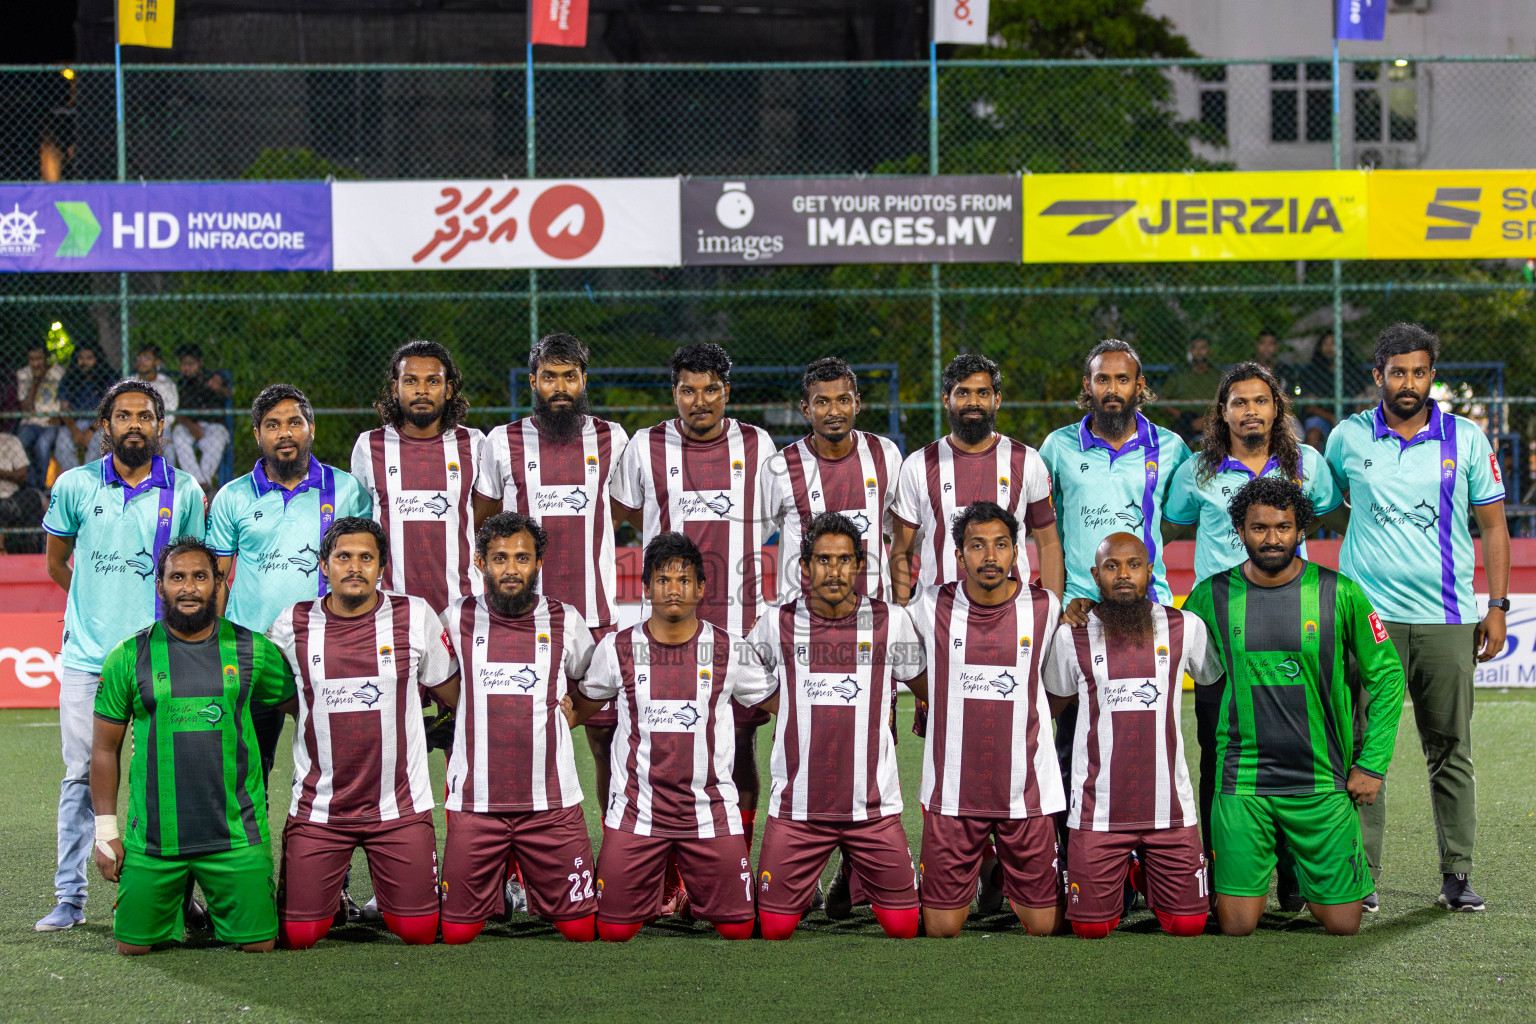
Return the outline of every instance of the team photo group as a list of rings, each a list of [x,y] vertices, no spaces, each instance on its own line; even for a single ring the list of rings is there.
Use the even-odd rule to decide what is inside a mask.
[[[828,356],[806,366],[797,405],[809,432],[780,451],[767,431],[731,416],[731,357],[717,344],[687,344],[670,359],[675,419],[629,433],[590,412],[587,345],[567,333],[544,336],[528,355],[532,414],[484,432],[467,426],[462,374],[443,345],[411,340],[392,353],[377,406],[383,424],[357,437],[348,468],[314,458],[315,411],[299,387],[275,382],[254,397],[250,421],[261,459],[207,502],[199,482],[162,456],[166,407],[155,387],[133,378],[112,385],[98,407],[103,457],[59,477],[43,520],[49,574],[67,593],[60,713],[63,761],[54,906],[35,928],[64,931],[109,902],[118,952],[142,954],[196,926],[249,951],[310,948],[339,922],[376,920],[407,944],[464,943],[515,911],[542,917],[569,941],[627,941],[660,916],[706,921],[724,939],[788,940],[812,909],[836,918],[865,903],[890,938],[958,936],[972,911],[1010,907],[1027,934],[1107,938],[1138,899],[1170,936],[1253,933],[1271,898],[1342,936],[1378,909],[1388,774],[1405,700],[1410,702],[1429,778],[1444,909],[1483,911],[1471,879],[1477,818],[1471,743],[1474,668],[1504,648],[1510,549],[1499,466],[1483,428],[1431,399],[1439,341],[1421,326],[1395,323],[1374,344],[1375,403],[1331,425],[1321,450],[1306,443],[1285,383],[1259,361],[1215,373],[1198,449],[1144,414],[1154,397],[1132,345],[1102,340],[1082,362],[1081,417],[1028,444],[995,429],[1006,382],[991,359],[961,353],[942,370],[947,435],[905,456],[891,439],[857,429],[860,381],[845,360]],[[921,743],[921,846],[908,845],[897,743]],[[268,781],[290,718],[293,784],[281,837],[268,835]],[[641,605],[621,607],[616,532],[639,540]],[[603,838],[591,841],[577,768],[577,735],[591,751]],[[1176,595],[1163,557],[1168,542],[1195,540],[1194,591]],[[1306,540],[1321,529],[1342,536],[1337,572],[1307,559]],[[1187,766],[1182,711],[1186,676],[1193,681],[1197,779]],[[354,904],[348,866],[363,850],[374,896]],[[768,779],[758,779],[758,730],[771,724]],[[1474,594],[1475,520],[1489,599]],[[444,792],[428,771],[432,749],[446,756]],[[898,722],[898,686],[910,690],[914,713]],[[447,831],[441,862],[434,816],[440,799]]]

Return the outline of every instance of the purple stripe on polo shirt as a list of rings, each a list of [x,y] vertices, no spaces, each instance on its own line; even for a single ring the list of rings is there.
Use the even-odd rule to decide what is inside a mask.
[[[1438,537],[1441,561],[1441,590],[1447,624],[1460,624],[1462,620],[1459,611],[1452,529],[1455,514],[1454,496],[1457,479],[1457,454],[1456,421],[1454,416],[1441,416]]]

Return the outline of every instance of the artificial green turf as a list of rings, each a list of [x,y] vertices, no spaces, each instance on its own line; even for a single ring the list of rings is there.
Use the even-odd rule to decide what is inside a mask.
[[[693,1019],[722,1024],[764,1019],[1151,1021],[1203,1024],[1231,1021],[1536,1021],[1536,784],[1536,693],[1480,693],[1475,721],[1481,815],[1475,884],[1490,906],[1480,915],[1451,915],[1432,906],[1439,884],[1425,779],[1410,713],[1404,714],[1394,767],[1382,909],[1354,939],[1328,937],[1308,916],[1270,914],[1253,937],[1171,939],[1140,909],[1108,940],[1031,939],[1006,916],[976,921],[956,940],[887,941],[865,908],[844,924],[827,923],[818,912],[788,943],[724,942],[704,925],[650,925],[629,945],[572,945],[532,918],[489,928],[471,946],[407,948],[383,930],[358,925],[335,930],[311,952],[250,955],[210,944],[168,948],[135,961],[113,955],[108,908],[112,888],[94,873],[87,924],[66,933],[37,934],[31,926],[52,904],[58,759],[56,717],[51,711],[0,713],[0,1022],[364,1021],[509,1019],[614,1022]],[[920,741],[904,732],[899,749],[909,834],[917,850]],[[279,757],[272,834],[279,835],[290,769]],[[370,890],[359,854],[352,891],[361,904]],[[590,794],[590,759],[578,738],[578,759]],[[1185,729],[1192,755],[1194,729],[1187,701]],[[588,824],[597,833],[594,802],[588,797]],[[769,730],[759,751],[765,774]],[[440,791],[442,758],[432,755]]]

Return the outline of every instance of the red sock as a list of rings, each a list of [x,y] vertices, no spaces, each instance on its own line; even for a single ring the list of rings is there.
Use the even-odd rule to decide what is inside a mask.
[[[920,909],[916,907],[900,909],[888,909],[872,905],[873,913],[887,936],[891,938],[908,939],[916,937],[920,918]]]
[[[754,842],[756,811],[754,808],[752,811],[742,810],[740,812],[747,848],[749,855]]]
[[[754,921],[749,920],[742,922],[713,922],[713,927],[722,938],[729,940],[750,940],[754,926]]]
[[[434,943],[438,932],[439,915],[435,913],[419,916],[405,917],[383,912],[382,916],[388,930],[400,937],[408,945],[425,945]]]
[[[782,914],[759,910],[759,918],[762,928],[762,935],[764,939],[774,941],[786,940],[790,938],[801,918],[801,914]]]
[[[556,921],[551,922],[558,931],[568,940],[574,942],[592,942],[595,937],[595,914],[590,914],[585,917],[572,920]]]
[[[510,854],[508,860],[505,878],[510,879],[516,876],[520,885],[522,881],[521,874],[515,854]]]
[[[1203,934],[1208,914],[1186,915],[1179,915],[1171,914],[1158,910],[1156,915],[1163,930],[1172,935],[1180,937],[1191,937]]]
[[[1071,926],[1074,932],[1078,937],[1086,939],[1101,939],[1106,937],[1117,928],[1120,918],[1118,917],[1110,921],[1093,923],[1087,922],[1072,921]]]
[[[306,922],[282,921],[280,928],[282,946],[287,949],[300,950],[310,948],[330,930],[334,918],[328,917],[322,920]]]
[[[668,855],[667,867],[663,887],[663,895],[664,899],[683,884],[679,871],[675,852]]]
[[[485,922],[460,923],[441,921],[442,936],[445,944],[466,944],[473,940],[483,929]]]
[[[1134,889],[1145,898],[1147,893],[1145,874],[1144,869],[1139,859],[1131,862],[1129,873],[1129,880]]]
[[[642,921],[631,924],[618,924],[605,922],[600,919],[595,919],[595,928],[597,937],[606,942],[626,942],[633,938],[642,928]]]

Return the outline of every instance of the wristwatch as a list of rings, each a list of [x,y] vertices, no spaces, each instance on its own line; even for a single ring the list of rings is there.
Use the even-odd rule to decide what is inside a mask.
[[[1491,610],[1496,608],[1503,611],[1508,612],[1511,607],[1511,602],[1506,598],[1490,598],[1487,603],[1488,608]]]

